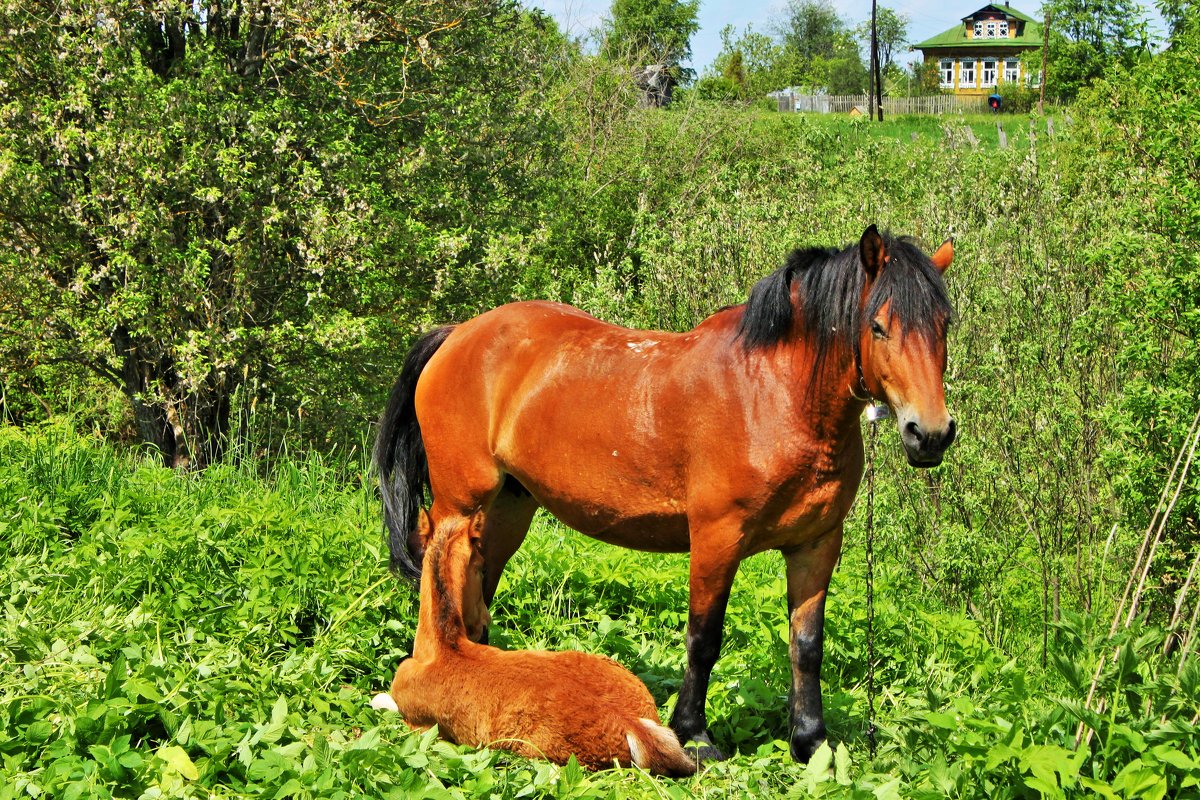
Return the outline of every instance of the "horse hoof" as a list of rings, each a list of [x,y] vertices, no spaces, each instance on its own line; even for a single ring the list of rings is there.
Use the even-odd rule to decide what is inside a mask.
[[[379,710],[398,712],[398,707],[394,699],[388,693],[380,693],[373,697],[370,703],[371,708]]]
[[[794,760],[799,763],[807,763],[815,752],[825,741],[825,737],[822,731],[820,735],[812,737],[794,738],[791,743],[791,754]]]
[[[702,762],[709,761],[723,761],[727,758],[712,742],[709,736],[705,733],[692,738],[683,745],[685,751],[698,765]]]

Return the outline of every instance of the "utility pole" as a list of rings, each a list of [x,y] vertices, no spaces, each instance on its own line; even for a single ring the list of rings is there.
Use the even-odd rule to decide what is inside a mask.
[[[878,121],[883,122],[881,71],[878,46],[877,19],[877,0],[872,0],[871,35],[871,77],[872,95],[870,103],[873,117],[877,109]]]
[[[1044,105],[1045,89],[1047,74],[1048,38],[1050,23],[1050,15],[1047,11],[1045,18],[1044,27],[1043,50],[1039,92],[1038,111],[1039,115],[1044,114]]]

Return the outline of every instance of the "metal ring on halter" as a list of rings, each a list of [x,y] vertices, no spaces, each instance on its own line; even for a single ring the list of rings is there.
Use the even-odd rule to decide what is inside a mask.
[[[854,347],[854,360],[859,389],[864,393],[861,397],[854,386],[848,386],[852,397],[863,402],[874,403],[875,399],[866,384],[865,377],[862,368],[861,355],[858,347]]]

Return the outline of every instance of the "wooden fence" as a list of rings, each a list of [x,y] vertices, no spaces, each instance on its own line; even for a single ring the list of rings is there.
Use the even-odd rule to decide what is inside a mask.
[[[938,95],[922,97],[883,97],[884,115],[919,114],[978,113],[988,110],[986,97],[961,97],[953,95]],[[868,95],[841,96],[782,94],[775,96],[779,112],[802,111],[824,113],[848,113],[857,106],[865,115],[871,106]]]

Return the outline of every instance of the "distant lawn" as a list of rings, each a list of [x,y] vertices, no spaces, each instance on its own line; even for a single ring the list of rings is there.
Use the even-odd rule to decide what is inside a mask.
[[[1015,149],[1024,149],[1028,147],[1031,125],[1039,138],[1047,136],[1047,119],[1052,121],[1057,136],[1069,128],[1061,113],[1051,113],[1046,119],[1033,114],[1001,113],[885,116],[884,122],[871,122],[861,117],[851,117],[845,114],[827,114],[802,112],[794,115],[816,125],[857,132],[859,136],[869,136],[873,138],[912,141],[914,133],[918,141],[933,142],[946,141],[945,128],[958,133],[955,139],[961,146],[962,128],[970,127],[982,148],[995,149],[999,147],[998,125],[1003,127],[1008,139],[1008,147]]]

